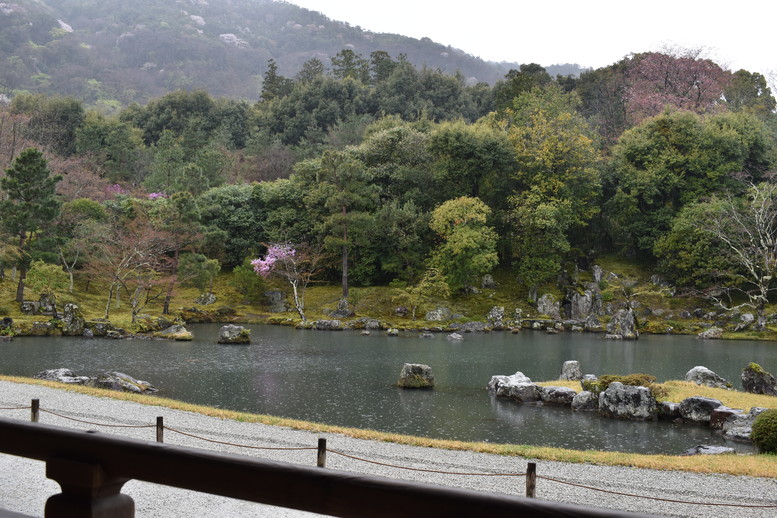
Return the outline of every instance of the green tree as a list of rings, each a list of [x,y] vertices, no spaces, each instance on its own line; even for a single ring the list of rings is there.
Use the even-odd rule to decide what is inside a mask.
[[[512,69],[506,75],[504,80],[497,83],[494,88],[494,94],[496,105],[499,110],[512,107],[514,99],[520,95],[528,92],[537,87],[544,87],[552,82],[552,78],[543,67],[535,63],[519,65],[519,70]]]
[[[31,263],[27,276],[28,285],[34,291],[52,301],[54,318],[58,318],[56,307],[57,295],[68,287],[68,276],[61,266],[55,265],[40,260],[36,260]]]
[[[11,105],[11,112],[28,115],[29,119],[27,130],[31,139],[44,147],[61,155],[68,156],[76,153],[76,133],[84,121],[85,115],[81,102],[73,98],[65,97],[47,97],[41,94],[23,94],[14,96]]]
[[[293,85],[293,81],[279,74],[277,64],[274,59],[269,59],[267,67],[262,84],[261,98],[265,101],[270,101],[274,99],[281,98],[287,95],[291,92]]]
[[[732,111],[748,111],[761,118],[765,118],[772,114],[777,106],[777,102],[763,75],[757,72],[752,73],[743,69],[734,72],[723,93],[726,103]]]
[[[211,294],[213,290],[213,282],[221,267],[218,260],[214,259],[208,259],[205,255],[197,253],[186,253],[181,255],[178,264],[177,272],[178,278],[182,284],[192,286],[200,290],[200,295]]]
[[[296,76],[296,81],[301,82],[310,82],[325,75],[325,65],[318,59],[313,57],[313,59],[306,61]]]
[[[479,277],[491,271],[498,262],[496,250],[497,234],[486,222],[492,211],[479,198],[461,197],[447,201],[434,210],[431,215],[430,228],[440,237],[441,242],[433,251],[430,264],[439,269],[446,278],[451,291],[458,291],[467,287]]]
[[[338,79],[352,79],[365,84],[369,82],[369,62],[359,54],[350,49],[343,49],[335,55],[337,56],[331,58],[332,70],[333,76]]]
[[[327,151],[316,161],[310,164],[309,172],[315,172],[315,181],[310,192],[306,198],[308,205],[322,214],[321,227],[325,236],[325,244],[328,248],[340,251],[342,259],[342,298],[347,300],[349,289],[349,255],[356,246],[364,242],[366,237],[365,232],[370,226],[372,219],[372,212],[377,201],[377,192],[370,182],[370,176],[365,169],[364,164],[348,152],[335,152]]]
[[[28,148],[19,155],[5,172],[6,176],[0,179],[0,189],[5,192],[5,199],[0,200],[0,222],[7,232],[17,239],[17,250],[20,255],[18,263],[19,273],[19,281],[16,294],[16,302],[24,301],[24,287],[27,270],[26,253],[32,240],[56,218],[59,213],[61,205],[55,194],[56,185],[63,178],[59,176],[51,176],[44,156],[38,149]]]
[[[412,320],[416,320],[417,311],[427,302],[434,299],[448,299],[450,296],[450,289],[445,276],[437,268],[428,268],[421,279],[416,285],[396,290],[396,295],[392,298],[392,302],[397,305],[406,305],[410,310]]]

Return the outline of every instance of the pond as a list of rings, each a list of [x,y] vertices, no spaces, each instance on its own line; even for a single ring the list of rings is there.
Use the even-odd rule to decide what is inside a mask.
[[[496,399],[484,389],[493,374],[512,374],[519,370],[536,381],[557,379],[564,360],[579,360],[584,373],[608,374],[650,373],[660,380],[681,379],[691,367],[702,364],[738,385],[740,370],[753,360],[772,372],[777,366],[777,343],[748,341],[702,341],[693,337],[645,335],[635,342],[603,340],[600,335],[572,333],[550,335],[540,332],[466,334],[463,342],[448,342],[443,333],[423,340],[415,332],[390,338],[380,331],[364,337],[357,331],[329,332],[296,330],[277,326],[251,326],[252,345],[216,345],[219,325],[190,325],[196,339],[191,342],[22,337],[0,345],[0,373],[30,377],[45,369],[67,367],[84,376],[108,370],[118,370],[152,383],[160,389],[160,396],[215,407],[395,433],[456,440],[539,445],[579,449],[675,454],[699,444],[720,444],[751,452],[750,446],[729,442],[707,428],[663,422],[634,422],[605,419],[589,413],[574,413],[568,408],[540,407]],[[411,391],[394,387],[404,362],[430,364],[437,380],[435,390]]]

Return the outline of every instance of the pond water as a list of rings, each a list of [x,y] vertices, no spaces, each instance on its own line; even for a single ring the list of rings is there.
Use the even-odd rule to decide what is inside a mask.
[[[739,371],[753,360],[773,372],[777,366],[777,343],[747,341],[701,341],[693,337],[644,335],[636,342],[603,340],[599,335],[571,333],[551,335],[540,332],[466,334],[463,342],[448,342],[442,333],[423,340],[415,333],[392,338],[379,331],[367,337],[353,331],[335,332],[304,331],[276,326],[251,326],[252,345],[216,345],[219,325],[190,325],[196,339],[191,342],[22,337],[0,345],[0,374],[30,376],[46,369],[67,367],[84,376],[107,370],[118,370],[152,383],[160,389],[160,396],[216,407],[388,432],[457,440],[554,446],[581,449],[677,454],[698,444],[720,444],[751,452],[750,446],[729,442],[707,428],[661,422],[634,422],[605,419],[589,413],[574,413],[568,408],[540,407],[494,399],[484,388],[493,374],[512,374],[519,370],[536,381],[557,379],[564,360],[579,360],[585,373],[608,374],[650,373],[660,380],[681,379],[692,366],[703,365],[739,385]],[[404,362],[430,364],[437,380],[435,390],[411,391],[394,387]]]

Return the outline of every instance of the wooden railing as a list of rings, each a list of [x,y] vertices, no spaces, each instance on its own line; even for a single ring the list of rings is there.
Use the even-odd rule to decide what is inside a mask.
[[[60,484],[62,492],[49,498],[45,508],[45,517],[134,518],[134,501],[120,492],[123,484],[133,479],[270,505],[341,517],[392,517],[413,515],[429,517],[525,516],[540,517],[607,517],[624,516],[624,512],[615,512],[517,497],[408,482],[277,462],[105,435],[90,431],[77,431],[47,425],[0,418],[0,452],[46,462],[46,475]],[[191,509],[191,515],[197,515],[197,509]]]

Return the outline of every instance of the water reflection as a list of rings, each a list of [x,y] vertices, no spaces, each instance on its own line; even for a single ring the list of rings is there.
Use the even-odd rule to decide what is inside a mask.
[[[739,372],[748,363],[755,360],[769,370],[777,371],[777,345],[765,342],[698,341],[692,337],[644,336],[637,342],[606,341],[588,334],[500,333],[467,335],[462,343],[450,343],[441,335],[425,340],[409,334],[395,338],[376,333],[366,337],[354,332],[316,332],[269,326],[252,326],[251,346],[217,346],[218,325],[191,326],[197,339],[187,343],[135,340],[118,341],[65,338],[20,338],[0,345],[0,373],[30,377],[43,369],[67,367],[87,376],[106,370],[120,370],[157,385],[165,397],[224,408],[390,432],[452,439],[652,453],[678,453],[698,444],[726,444],[720,436],[710,434],[708,429],[660,423],[644,423],[602,419],[593,414],[574,413],[564,408],[527,406],[494,399],[483,389],[492,375],[522,371],[534,380],[557,379],[563,360],[580,360],[584,372],[623,374],[645,371],[661,379],[679,379],[694,365],[705,365],[738,384]],[[431,364],[437,383],[435,390],[407,391],[394,386],[404,362]],[[747,446],[727,444],[743,450]]]

